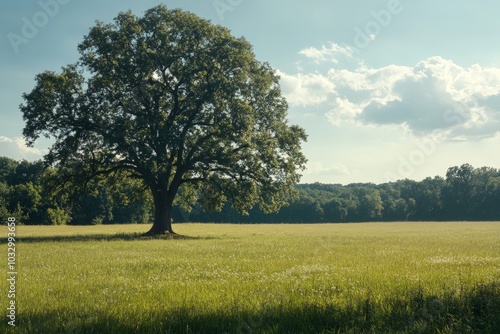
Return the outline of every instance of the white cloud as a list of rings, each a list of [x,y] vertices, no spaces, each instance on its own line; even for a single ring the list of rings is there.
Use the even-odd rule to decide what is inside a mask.
[[[17,160],[21,159],[34,160],[41,159],[49,150],[30,147],[27,146],[24,138],[20,137],[11,138],[3,136],[0,136],[0,155],[9,157]]]
[[[430,134],[442,136],[450,140],[488,137],[500,132],[500,68],[484,68],[477,64],[465,69],[452,61],[439,57],[432,57],[419,62],[414,67],[393,65],[377,68],[368,67],[361,61],[355,61],[351,50],[333,44],[320,49],[308,48],[299,53],[318,63],[340,55],[352,58],[357,65],[354,69],[340,69],[335,62],[331,63],[328,69],[317,70],[313,73],[301,73],[293,75],[281,73],[283,91],[291,105],[310,106],[320,105],[328,107],[327,119],[335,125],[340,125],[345,122],[373,126],[397,125],[416,135],[426,135]]]
[[[281,85],[289,104],[306,106],[311,105],[316,105],[327,102],[330,96],[335,93],[335,84],[325,76],[318,74],[306,74],[288,75],[278,70],[277,73],[281,78]]]
[[[322,62],[329,61],[337,65],[341,59],[353,59],[353,49],[349,46],[344,47],[334,43],[330,43],[329,47],[324,45],[319,49],[312,47],[302,50],[298,53],[312,60],[318,64]]]

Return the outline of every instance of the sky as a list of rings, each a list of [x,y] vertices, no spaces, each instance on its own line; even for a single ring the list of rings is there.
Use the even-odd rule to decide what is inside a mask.
[[[24,123],[18,106],[23,102],[22,94],[33,89],[35,76],[46,70],[55,71],[78,60],[77,46],[97,20],[109,23],[121,11],[131,10],[140,17],[146,10],[161,3],[170,8],[181,8],[229,28],[236,37],[244,36],[253,46],[256,58],[271,65],[281,77],[280,85],[289,105],[288,123],[303,126],[309,137],[302,150],[309,161],[300,183],[336,183],[345,184],[363,182],[383,183],[406,178],[420,180],[426,177],[445,176],[447,168],[469,163],[475,167],[500,167],[500,78],[500,2],[493,0],[473,1],[387,0],[356,1],[322,0],[299,1],[291,0],[84,0],[27,0],[23,1],[3,1],[0,5],[0,156],[33,161],[42,158],[51,144],[51,140],[41,139],[32,147],[26,147],[22,134]]]

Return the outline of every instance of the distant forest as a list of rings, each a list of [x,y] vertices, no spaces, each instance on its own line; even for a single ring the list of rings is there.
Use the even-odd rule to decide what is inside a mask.
[[[407,179],[383,184],[357,183],[347,185],[314,183],[296,185],[299,197],[278,213],[269,215],[264,214],[256,207],[246,217],[235,212],[228,202],[220,212],[205,212],[196,205],[189,213],[178,206],[173,211],[174,222],[266,223],[298,223],[388,221],[431,221],[500,220],[500,169],[487,167],[475,168],[468,164],[448,168],[445,178],[438,176],[417,181]],[[13,216],[25,225],[56,225],[65,224],[82,225],[99,224],[150,223],[153,217],[153,205],[149,194],[138,181],[116,176],[101,179],[89,184],[85,192],[79,193],[76,199],[71,197],[69,189],[54,193],[48,183],[51,173],[57,173],[52,169],[44,169],[43,162],[16,161],[5,157],[0,157],[0,215],[5,222],[7,216]]]

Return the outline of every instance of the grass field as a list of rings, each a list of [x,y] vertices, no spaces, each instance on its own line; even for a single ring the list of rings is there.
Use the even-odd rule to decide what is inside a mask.
[[[364,224],[279,225],[246,225],[178,224],[173,227],[180,236],[171,239],[138,237],[149,228],[141,225],[74,227],[68,226],[40,227],[18,226],[16,300],[18,307],[16,333],[500,333],[500,223],[368,223]],[[2,254],[7,254],[6,237],[2,237]],[[1,298],[4,309],[9,305],[4,292]],[[5,319],[0,329],[10,333]],[[8,290],[5,279],[1,291]],[[3,226],[3,235],[7,236],[7,228]]]

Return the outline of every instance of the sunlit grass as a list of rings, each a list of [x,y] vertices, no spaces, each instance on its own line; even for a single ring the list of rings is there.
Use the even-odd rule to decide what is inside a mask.
[[[18,226],[18,312],[17,333],[331,333],[406,333],[456,333],[479,332],[494,333],[500,324],[500,223],[373,223],[369,224],[279,225],[246,225],[178,224],[174,228],[181,237],[172,239],[141,238],[140,234],[148,230],[146,225],[122,225],[79,227],[64,226],[50,227]],[[6,252],[5,242],[1,251]]]

